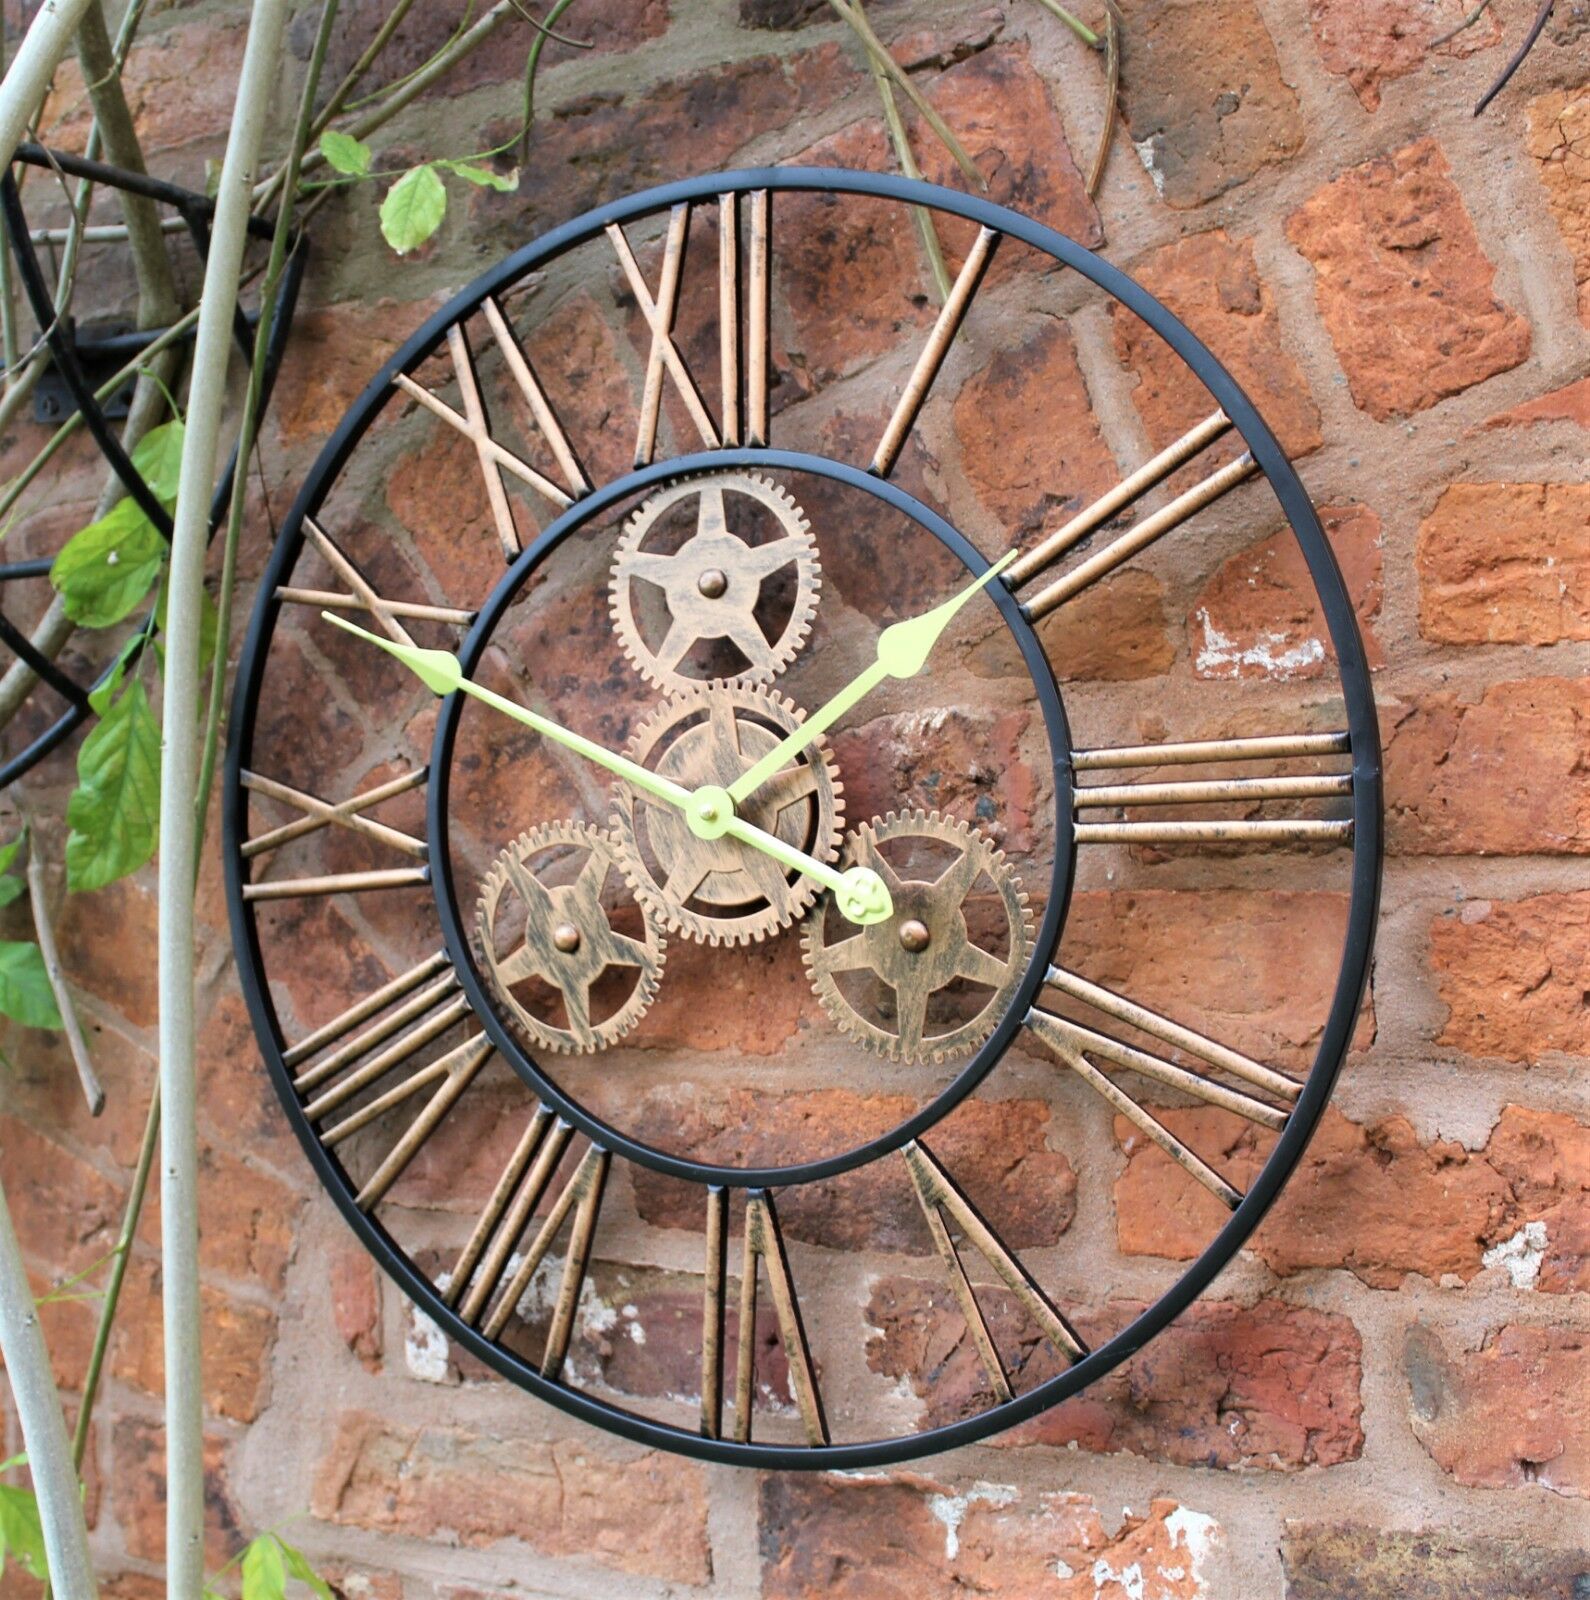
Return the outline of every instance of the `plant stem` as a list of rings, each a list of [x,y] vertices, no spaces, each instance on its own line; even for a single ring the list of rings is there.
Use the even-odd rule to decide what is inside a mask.
[[[1105,41],[1100,38],[1098,34],[1055,0],[1038,0],[1039,4],[1064,23],[1089,47],[1096,50],[1103,49]]]
[[[199,1291],[193,906],[199,661],[205,557],[232,328],[255,172],[288,10],[288,0],[257,0],[253,6],[227,149],[220,177],[200,307],[171,548],[166,622],[158,896],[159,960],[159,1073],[163,1105],[161,1192],[167,1456],[167,1586],[173,1600],[201,1600],[204,1583],[203,1405],[200,1366],[202,1324]]]
[[[261,313],[257,326],[237,451],[238,468],[233,477],[223,551],[214,654],[195,802],[195,880],[199,871],[209,798],[218,754],[240,536],[247,503],[248,465],[258,428],[272,329],[276,290],[287,258],[302,159],[313,132],[314,102],[340,0],[325,0],[300,98],[297,118],[284,167],[284,196],[276,218],[269,257],[261,289]]]
[[[72,43],[73,33],[92,0],[44,0],[28,29],[18,52],[0,85],[0,171],[9,167],[17,148],[44,99],[53,74]]]
[[[550,32],[551,25],[559,19],[573,0],[556,0],[543,23],[529,17],[537,31],[527,55],[524,79],[524,105],[521,132],[519,138],[519,159],[522,165],[528,162],[530,133],[533,118],[534,88],[541,55],[548,38],[560,37]]]
[[[1106,11],[1105,20],[1107,99],[1103,128],[1086,184],[1086,192],[1091,197],[1097,196],[1113,142],[1118,112],[1120,73],[1120,24],[1115,0],[1105,0]]]
[[[910,179],[920,179],[922,175],[909,141],[889,77],[869,54],[869,67],[879,93],[885,124],[896,152],[903,175]],[[914,206],[912,210],[930,265],[941,302],[947,300],[951,290],[951,281],[936,226],[927,207]]]
[[[104,1109],[105,1095],[96,1072],[62,972],[49,911],[43,852],[39,849],[36,832],[28,825],[28,861],[26,875],[36,937],[46,974],[60,1014],[63,1028],[91,1116],[98,1117]]]
[[[0,1186],[0,1353],[20,1420],[33,1483],[39,1506],[51,1581],[57,1592],[71,1600],[93,1600],[97,1594],[77,1476],[73,1467],[62,1411],[35,1305],[4,1194]]]
[[[80,1471],[86,1450],[91,1420],[132,1245],[138,1227],[159,1138],[161,1124],[159,1087],[157,1082],[151,1097],[139,1154],[116,1245],[111,1253],[111,1268],[99,1314],[93,1346],[84,1381],[72,1444],[73,1466]]]

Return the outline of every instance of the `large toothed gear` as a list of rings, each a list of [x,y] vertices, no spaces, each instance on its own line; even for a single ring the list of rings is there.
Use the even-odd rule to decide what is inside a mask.
[[[1011,1004],[1033,947],[1034,933],[1027,898],[1001,852],[978,831],[936,812],[913,811],[871,819],[847,836],[840,866],[868,866],[882,876],[894,901],[895,915],[882,924],[856,929],[828,908],[808,920],[803,936],[805,961],[817,997],[833,1023],[872,1052],[900,1062],[938,1062],[970,1051],[985,1040]]]
[[[624,884],[613,835],[582,823],[554,823],[526,832],[498,855],[483,880],[475,927],[477,953],[490,979],[492,997],[505,1019],[532,1047],[555,1053],[589,1053],[612,1045],[636,1025],[655,999],[664,961],[665,941],[655,919],[641,906],[633,906],[639,936],[620,931],[613,921],[628,893],[616,904],[604,894],[610,880]],[[632,969],[634,980],[625,998],[601,1020],[592,1021],[592,986],[612,969]],[[514,990],[534,978],[562,996],[564,1018],[560,1024]]]
[[[735,945],[763,939],[789,924],[812,904],[820,888],[809,878],[778,863],[762,851],[728,836],[712,840],[697,838],[678,809],[621,783],[615,786],[615,830],[621,864],[638,899],[666,928],[710,945]],[[633,735],[628,753],[650,769],[691,790],[708,784],[726,788],[800,725],[802,713],[780,694],[759,685],[715,684],[693,688],[668,700]],[[740,816],[824,862],[836,858],[843,829],[842,788],[826,744],[820,736],[736,808]]]
[[[643,502],[630,518],[616,548],[610,592],[610,609],[621,646],[640,675],[667,694],[710,681],[768,683],[791,663],[808,635],[821,585],[817,548],[805,516],[792,497],[769,478],[745,471],[721,471],[675,483]],[[695,530],[675,549],[667,548],[667,530],[678,524],[666,514],[683,501],[696,503]],[[736,528],[752,531],[769,520],[734,502],[746,499],[766,509],[778,531],[774,537],[752,544]],[[727,640],[730,652],[697,652],[703,642]]]

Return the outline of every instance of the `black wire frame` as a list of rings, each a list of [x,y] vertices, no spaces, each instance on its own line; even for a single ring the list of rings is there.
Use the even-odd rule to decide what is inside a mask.
[[[82,368],[65,319],[56,315],[51,294],[32,241],[14,174],[8,169],[0,183],[0,213],[25,295],[55,365],[94,442],[126,490],[168,542],[172,531],[171,519],[123,447]],[[24,143],[16,151],[16,160],[140,196],[175,209],[186,226],[201,261],[206,258],[214,203],[209,197],[171,183],[66,152]],[[109,677],[110,667],[91,685],[81,685],[41,654],[20,629],[0,612],[0,641],[68,702],[67,708],[48,729],[0,766],[0,791],[22,776],[72,734],[90,715],[89,695]],[[261,415],[267,406],[282,359],[308,256],[308,238],[300,232],[294,235],[272,309],[260,403]],[[212,538],[225,517],[239,463],[236,442],[212,498],[209,527]],[[52,562],[45,559],[0,565],[0,586],[13,581],[47,578]],[[239,306],[234,313],[234,334],[246,362],[252,357],[253,337],[250,321]],[[255,238],[271,239],[275,226],[265,218],[250,217],[248,230]],[[155,635],[153,609],[134,635],[140,652]]]
[[[1382,757],[1368,664],[1349,595],[1311,499],[1272,431],[1230,374],[1191,330],[1129,276],[1075,241],[1007,208],[936,185],[868,171],[794,167],[738,170],[689,178],[608,203],[561,225],[499,263],[432,316],[382,368],[338,426],[301,489],[263,576],[235,682],[223,795],[223,859],[231,927],[242,988],[267,1067],[307,1158],[351,1228],[401,1290],[466,1350],[502,1376],[575,1418],[637,1443],[719,1463],[773,1470],[863,1469],[890,1465],[969,1445],[1033,1417],[1079,1392],[1132,1356],[1193,1303],[1229,1263],[1274,1203],[1317,1126],[1344,1060],[1369,978],[1382,875]],[[550,259],[596,237],[610,225],[639,221],[673,207],[756,190],[837,193],[927,207],[1005,233],[1088,279],[1148,325],[1194,373],[1228,417],[1267,480],[1303,552],[1337,659],[1351,758],[1353,850],[1342,963],[1309,1075],[1271,1154],[1225,1225],[1174,1285],[1114,1337],[1044,1384],[971,1418],[892,1438],[815,1447],[703,1437],[543,1376],[533,1364],[485,1338],[448,1307],[380,1220],[357,1207],[350,1178],[305,1121],[283,1057],[284,1040],[265,976],[253,905],[242,898],[248,798],[240,780],[251,746],[270,639],[281,603],[275,597],[301,547],[303,519],[313,515],[370,424],[397,391],[394,379],[415,369],[440,345],[449,327]]]

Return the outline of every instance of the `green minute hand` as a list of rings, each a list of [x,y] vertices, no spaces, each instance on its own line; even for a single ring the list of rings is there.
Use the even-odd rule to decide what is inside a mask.
[[[377,636],[332,613],[322,612],[324,619],[385,650],[409,668],[438,697],[460,690],[598,765],[647,794],[682,811],[692,832],[703,838],[731,837],[767,854],[787,868],[797,870],[834,892],[836,904],[848,921],[864,925],[885,921],[894,913],[887,888],[875,872],[857,866],[843,873],[738,816],[728,795],[717,788],[688,789],[468,679],[456,657],[447,652],[405,645]]]
[[[1013,548],[952,598],[916,618],[902,620],[884,629],[877,640],[876,660],[728,787],[727,794],[736,805],[743,804],[762,784],[782,770],[818,736],[889,676],[904,680],[920,671],[938,640],[956,614],[1018,555]]]

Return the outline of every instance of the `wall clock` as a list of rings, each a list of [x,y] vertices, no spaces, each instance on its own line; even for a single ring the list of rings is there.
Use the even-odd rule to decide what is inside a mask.
[[[264,1057],[314,1169],[368,1249],[459,1353],[580,1417],[634,1439],[712,1459],[768,1466],[865,1466],[950,1447],[1031,1417],[1109,1372],[1194,1301],[1249,1235],[1298,1159],[1347,1049],[1366,980],[1380,869],[1379,748],[1363,648],[1319,519],[1269,428],[1211,354],[1143,289],[1075,242],[1008,210],[932,186],[867,173],[785,168],[695,178],[605,206],[558,228],[487,273],[424,326],[370,383],[307,480],[265,571],[238,679],[227,774],[226,858],[235,948]],[[1090,494],[1057,481],[1041,525],[1015,531],[967,488],[942,398],[998,354],[997,317],[1082,298],[1147,327],[1175,355],[1200,420]],[[1323,674],[1301,685],[1196,682],[1173,668],[1154,684],[1060,686],[1052,661],[1094,595],[1131,569],[1202,572],[1270,527],[1291,530],[1328,637]],[[1209,1029],[1208,974],[1223,971],[1242,1012],[1245,898],[1218,889],[1258,861],[1277,908],[1264,934],[1326,979],[1305,1038],[1271,1051]],[[1150,1144],[1208,1229],[1187,1261],[1131,1280],[1124,1313],[1096,1263],[1122,1147]],[[1112,917],[1154,917],[1149,887],[1194,898],[1209,945],[1234,951],[1180,988],[1160,962],[1152,995],[1110,978],[1089,946]],[[944,1342],[882,1346],[879,1277],[923,1285]],[[915,287],[913,206],[938,214],[956,275],[942,308]],[[1043,1135],[1012,1205],[1009,1102],[1042,1106]],[[1192,1112],[1244,1129],[1242,1170],[1193,1130]],[[900,262],[898,306],[846,297],[888,260]],[[1090,416],[1056,408],[1056,461]]]

